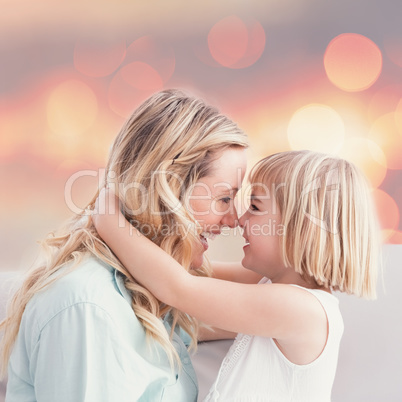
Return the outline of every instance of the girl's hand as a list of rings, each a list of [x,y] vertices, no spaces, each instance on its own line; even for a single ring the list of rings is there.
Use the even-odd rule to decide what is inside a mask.
[[[92,220],[96,229],[98,233],[101,237],[103,239],[102,233],[107,232],[109,225],[113,225],[118,226],[120,221],[124,218],[120,211],[119,205],[120,201],[116,194],[110,189],[106,188],[102,188],[99,194],[95,203],[95,207],[92,214]]]

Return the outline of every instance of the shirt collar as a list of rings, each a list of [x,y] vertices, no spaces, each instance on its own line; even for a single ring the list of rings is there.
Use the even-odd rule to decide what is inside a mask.
[[[114,279],[116,287],[119,292],[130,305],[131,307],[132,299],[132,298],[129,292],[126,288],[124,284],[124,275],[119,272],[119,271],[112,267],[113,271]]]

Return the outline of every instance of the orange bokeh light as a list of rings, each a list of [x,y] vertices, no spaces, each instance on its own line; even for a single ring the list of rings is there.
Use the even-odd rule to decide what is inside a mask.
[[[126,45],[125,40],[120,40],[116,42],[106,43],[102,42],[101,44],[89,41],[80,40],[76,42],[74,50],[74,65],[76,69],[83,74],[93,77],[102,77],[110,75],[118,68],[125,58],[126,52]]]
[[[60,81],[53,81],[53,74],[48,74],[46,78],[33,85],[27,87],[26,91],[19,93],[16,97],[8,96],[0,99],[0,156],[13,159],[19,152],[29,150],[32,154],[43,155],[46,141],[46,130],[48,130],[48,123],[46,109],[50,93]],[[52,85],[48,82],[52,79]]]
[[[149,65],[145,63],[141,62],[133,62],[121,68],[120,73],[124,81],[135,88],[144,91],[155,91],[159,90],[163,88],[163,82],[161,77],[156,70]]]
[[[386,163],[385,167],[392,169],[402,169],[402,136],[397,127],[394,113],[388,113],[377,119],[372,126],[369,135],[369,139],[375,142],[384,153],[386,157]],[[381,164],[383,164],[383,160],[376,160]],[[376,159],[376,156],[373,152],[373,158]]]
[[[336,153],[341,147],[343,143],[345,134],[345,130],[343,121],[340,115],[333,109],[327,105],[317,104],[309,104],[297,110],[293,115],[288,126],[288,137],[290,145],[293,150],[307,149],[320,152],[331,153]]]
[[[175,68],[175,54],[173,48],[168,44],[149,36],[145,36],[136,40],[128,47],[125,62],[128,65],[134,62],[139,62],[144,63],[152,68],[161,78],[164,84],[170,79],[174,72]]]
[[[10,157],[21,148],[30,148],[32,143],[38,142],[41,127],[46,124],[42,111],[40,108],[39,102],[31,102],[27,104],[8,105],[7,107],[0,107],[0,155],[2,158],[6,157]]]
[[[290,150],[290,147],[287,135],[287,126],[288,125],[284,124],[276,127],[272,127],[260,128],[259,135],[253,138],[253,143],[252,147],[256,150],[258,149],[259,152],[263,157],[274,153],[286,151]]]
[[[93,165],[92,167],[88,162],[80,160],[74,159],[64,159],[57,167],[53,172],[53,176],[57,178],[62,178],[66,180],[73,174],[77,172],[77,171],[93,169]]]
[[[371,99],[368,109],[368,117],[371,123],[382,115],[389,113],[394,112],[397,107],[398,103],[402,98],[402,85],[389,85],[378,90]]]
[[[93,125],[97,117],[98,107],[97,99],[94,93],[90,87],[81,81],[75,80],[68,80],[58,85],[51,93],[47,105],[47,117],[49,126],[53,133],[56,134],[65,146],[80,141],[80,136]]]
[[[231,68],[239,69],[248,67],[254,64],[261,56],[264,50],[265,46],[265,32],[263,28],[260,23],[256,21],[248,28],[248,45],[245,53],[241,60],[234,65],[231,66]]]
[[[398,66],[402,68],[402,37],[398,37],[394,36],[393,37],[389,37],[384,39],[384,46],[385,52],[389,59]]]
[[[383,240],[386,240],[392,236],[395,232],[399,224],[400,214],[398,206],[394,200],[390,195],[383,191],[379,189],[375,189],[372,193],[373,199],[375,204],[380,225],[381,229],[382,235]]]
[[[395,120],[396,126],[400,134],[402,135],[402,96],[401,98],[395,109]]]
[[[339,156],[355,164],[360,169],[361,169],[368,179],[373,187],[378,187],[383,181],[387,173],[386,164],[387,164],[385,155],[379,147],[372,141],[358,137],[351,137],[346,139],[340,152],[339,151]],[[377,157],[373,158],[373,153]],[[381,160],[381,164],[377,161]]]
[[[108,95],[109,106],[112,111],[123,118],[128,118],[137,106],[147,98],[155,91],[151,90],[142,90],[128,84],[126,80],[123,77],[122,70],[119,70],[113,78],[109,86]]]
[[[259,22],[254,20],[246,25],[244,21],[236,16],[230,16],[221,20],[213,26],[208,35],[208,44],[209,50],[213,58],[222,66],[237,69],[245,68],[250,66],[256,62],[261,56],[265,47],[265,31]]]
[[[368,88],[375,83],[381,73],[382,67],[382,55],[377,45],[365,36],[353,33],[344,33],[334,38],[327,47],[324,57],[324,65],[326,73],[330,81],[336,86],[345,91],[360,91]]]
[[[230,16],[216,23],[210,31],[208,35],[208,43],[211,54],[215,60],[225,67],[229,67],[239,61],[245,54],[248,43],[248,38],[247,27],[241,19],[235,16]]]
[[[387,243],[392,244],[402,244],[402,231],[396,230],[394,231],[390,231],[390,233],[386,233],[386,235]]]

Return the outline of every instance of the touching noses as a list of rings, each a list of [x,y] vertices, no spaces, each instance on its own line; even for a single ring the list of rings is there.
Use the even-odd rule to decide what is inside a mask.
[[[236,209],[233,205],[226,213],[222,218],[222,222],[221,220],[223,226],[227,226],[231,228],[236,228],[234,227],[238,226],[238,217]]]
[[[248,219],[248,215],[249,211],[247,210],[238,220],[238,222],[239,226],[243,229],[245,228],[247,219]]]

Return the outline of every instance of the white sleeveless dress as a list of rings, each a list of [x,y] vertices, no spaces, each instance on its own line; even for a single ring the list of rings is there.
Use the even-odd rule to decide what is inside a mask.
[[[329,402],[337,365],[340,342],[344,328],[338,299],[330,293],[320,290],[315,290],[299,287],[314,295],[319,301],[326,312],[329,331],[326,345],[320,356],[311,363],[304,365],[298,365],[291,362],[284,356],[275,343],[272,338],[239,334],[223,361],[216,380],[204,401],[223,401],[244,402],[248,401],[287,402]],[[265,278],[260,283],[269,286],[270,281]]]

